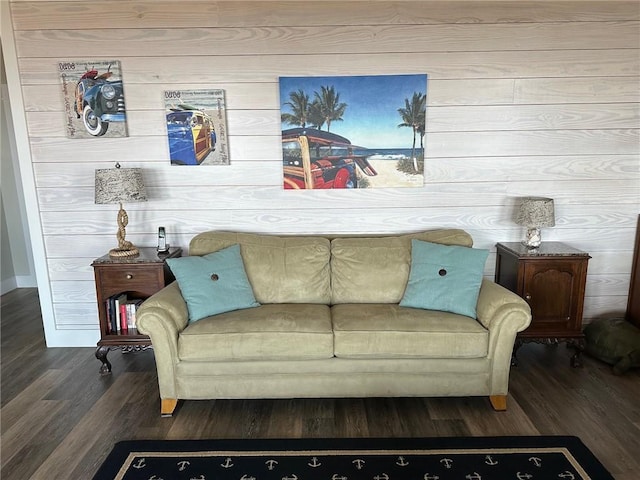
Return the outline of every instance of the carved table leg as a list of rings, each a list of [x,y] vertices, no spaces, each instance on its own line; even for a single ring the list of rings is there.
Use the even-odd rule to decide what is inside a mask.
[[[511,360],[511,366],[516,367],[518,366],[517,352],[519,348],[523,345],[524,342],[520,339],[516,339],[514,343]]]
[[[107,355],[110,349],[109,347],[105,346],[98,346],[95,353],[96,358],[102,362],[99,373],[102,375],[106,375],[111,374],[112,367],[111,363],[107,360]]]
[[[581,354],[584,350],[586,345],[584,339],[572,339],[567,342],[567,347],[571,347],[575,349],[575,353],[570,360],[570,365],[575,368],[581,367],[583,366],[581,358]]]

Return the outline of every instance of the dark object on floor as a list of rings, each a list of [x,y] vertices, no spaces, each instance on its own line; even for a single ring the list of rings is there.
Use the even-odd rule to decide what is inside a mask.
[[[131,480],[155,478],[176,479],[195,479],[214,478],[218,480],[247,478],[266,479],[317,479],[346,478],[350,480],[378,478],[383,479],[454,479],[559,478],[613,480],[613,478],[578,437],[567,436],[482,437],[315,439],[258,440],[128,441],[117,443],[94,478],[98,480],[114,479]]]
[[[613,372],[618,375],[622,374],[633,367],[640,367],[640,329],[622,318],[614,318],[610,319],[603,319],[594,321],[587,326],[584,331],[586,339],[586,349],[587,353],[613,366]]]

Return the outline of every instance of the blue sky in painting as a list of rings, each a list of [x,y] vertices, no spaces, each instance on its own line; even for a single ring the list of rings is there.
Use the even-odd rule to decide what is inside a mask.
[[[427,74],[416,75],[352,76],[311,77],[280,77],[280,104],[281,112],[290,113],[290,107],[284,104],[289,100],[289,93],[302,89],[313,100],[315,91],[320,92],[322,86],[334,86],[336,91],[340,96],[340,101],[348,104],[342,121],[332,122],[330,131],[348,138],[354,144],[369,148],[411,148],[413,137],[411,127],[397,128],[402,120],[397,110],[405,106],[405,98],[410,100],[415,92],[427,93]],[[282,129],[294,128],[293,125],[282,123]]]

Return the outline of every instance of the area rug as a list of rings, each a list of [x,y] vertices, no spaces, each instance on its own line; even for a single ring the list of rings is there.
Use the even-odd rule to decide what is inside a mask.
[[[608,480],[613,478],[579,438],[570,436],[539,436],[535,437],[456,437],[384,439],[376,438],[344,439],[274,439],[167,441],[125,441],[117,443],[95,476],[93,480],[183,480],[305,480],[310,479],[347,480],[365,479],[378,480],[445,480],[449,479],[472,480],[500,480],[504,479],[525,480]]]

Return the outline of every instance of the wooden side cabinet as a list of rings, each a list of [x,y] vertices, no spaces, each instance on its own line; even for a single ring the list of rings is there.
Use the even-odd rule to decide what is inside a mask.
[[[513,357],[515,365],[517,350],[523,343],[532,341],[553,344],[563,341],[575,349],[575,353],[571,358],[571,366],[580,366],[580,355],[584,348],[584,335],[582,331],[582,320],[588,261],[591,257],[586,253],[559,242],[544,242],[537,249],[530,249],[517,242],[497,243],[495,279],[497,283],[516,293],[527,301],[532,310],[532,321],[529,327],[517,336]]]
[[[181,256],[182,252],[181,248],[172,248],[165,254],[159,254],[155,248],[151,247],[139,248],[141,254],[132,258],[113,258],[107,254],[93,261],[92,266],[94,270],[100,331],[100,336],[95,355],[102,363],[100,374],[111,374],[111,364],[106,357],[112,347],[133,348],[138,348],[151,345],[149,337],[140,333],[133,327],[119,329],[114,327],[112,302],[119,296],[122,300],[126,296],[128,301],[144,300],[161,289],[174,279],[165,261],[168,258],[176,258]]]
[[[639,216],[637,225],[634,249],[629,292],[626,314],[626,319],[639,328],[640,328],[640,216]]]

